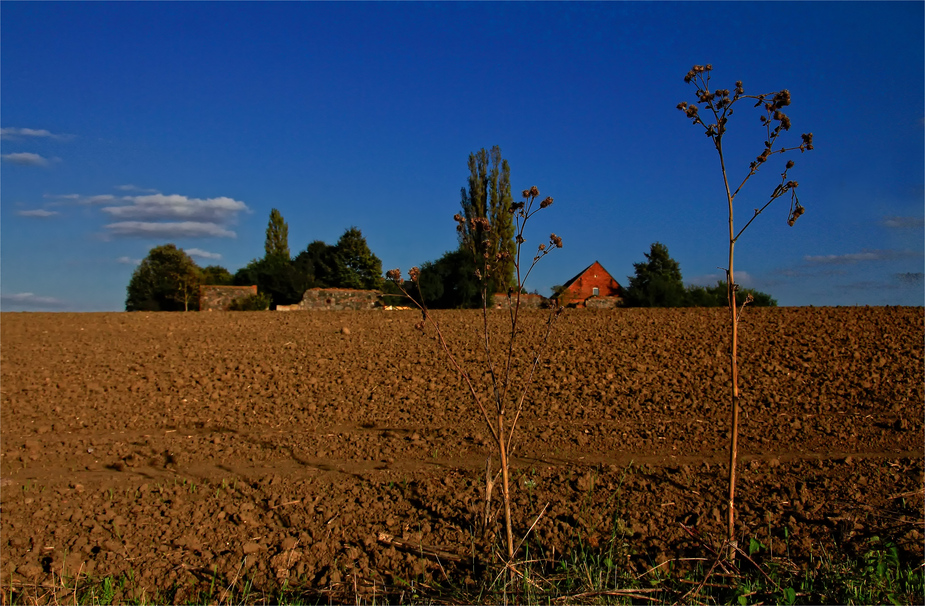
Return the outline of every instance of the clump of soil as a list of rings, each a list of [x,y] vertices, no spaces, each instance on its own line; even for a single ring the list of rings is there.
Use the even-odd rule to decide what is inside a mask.
[[[5,586],[41,585],[56,576],[134,574],[134,592],[194,591],[215,581],[222,588],[243,577],[265,590],[285,582],[323,589],[375,590],[409,580],[471,579],[485,551],[481,530],[487,435],[464,388],[431,337],[414,329],[414,312],[361,312],[130,314],[3,314],[0,324],[0,510],[0,575]],[[722,539],[729,383],[723,310],[622,310],[569,312],[562,317],[531,392],[515,450],[515,519],[522,534],[544,510],[531,535],[531,552],[555,558],[580,539],[590,546],[619,544],[627,567],[646,569],[663,560],[703,551],[694,536]],[[739,529],[777,552],[800,558],[834,549],[859,550],[873,534],[897,543],[904,558],[923,558],[923,310],[919,308],[748,308],[741,326],[743,412],[740,442]],[[450,343],[470,365],[480,363],[474,312],[439,313]],[[539,333],[546,316],[528,312],[524,339]],[[491,316],[500,334],[506,316]]]

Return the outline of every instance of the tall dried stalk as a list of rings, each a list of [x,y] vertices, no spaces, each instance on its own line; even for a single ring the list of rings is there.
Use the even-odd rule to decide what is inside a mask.
[[[486,398],[475,386],[472,377],[445,340],[441,327],[424,303],[419,284],[420,270],[414,266],[408,276],[417,289],[418,300],[411,296],[406,289],[399,269],[388,270],[387,277],[422,311],[423,319],[417,326],[422,329],[429,324],[435,331],[436,339],[452,366],[462,378],[491,435],[500,466],[506,554],[509,562],[515,558],[514,538],[511,515],[510,470],[513,437],[524,409],[527,395],[554,324],[563,309],[557,306],[551,310],[539,342],[534,345],[531,363],[520,378],[520,384],[515,387],[514,364],[524,284],[537,263],[554,249],[562,247],[562,240],[555,234],[550,235],[549,242],[538,246],[536,253],[524,272],[525,263],[521,256],[526,224],[530,218],[553,203],[550,196],[538,202],[539,189],[535,186],[523,192],[524,201],[513,203],[509,210],[515,221],[515,253],[513,261],[517,286],[508,289],[509,333],[500,351],[493,347],[489,322],[489,298],[488,287],[490,280],[510,260],[510,254],[492,242],[492,230],[487,218],[481,217],[466,219],[458,214],[454,216],[464,243],[477,260],[475,273],[481,284],[482,320],[480,339],[490,380],[490,395]],[[486,477],[486,521],[489,517],[493,481],[489,471]]]
[[[740,409],[738,379],[738,325],[746,305],[752,300],[750,295],[739,305],[736,297],[737,285],[734,278],[734,255],[736,242],[753,221],[775,200],[787,192],[791,192],[791,203],[788,223],[791,227],[805,211],[796,194],[797,182],[787,180],[788,171],[795,165],[792,160],[787,161],[781,179],[764,205],[754,209],[753,215],[743,227],[736,232],[734,221],[734,200],[746,183],[772,155],[797,150],[804,152],[813,149],[813,133],[802,134],[802,142],[799,146],[775,148],[782,132],[789,131],[792,122],[781,110],[790,104],[791,98],[788,90],[758,95],[745,95],[742,81],[737,81],[733,94],[727,89],[710,90],[710,74],[713,65],[695,66],[685,75],[685,82],[695,85],[697,101],[691,105],[684,101],[677,106],[696,125],[702,126],[717,150],[725,189],[728,212],[728,265],[726,269],[727,301],[730,316],[730,360],[732,389],[727,512],[727,538],[729,546],[728,557],[734,559],[737,546],[734,529],[734,511],[739,417]],[[733,113],[733,106],[742,99],[756,100],[754,107],[762,107],[765,113],[759,117],[766,132],[763,151],[749,166],[749,170],[734,192],[730,186],[723,145],[728,119]],[[699,114],[699,104],[713,116],[705,123]]]

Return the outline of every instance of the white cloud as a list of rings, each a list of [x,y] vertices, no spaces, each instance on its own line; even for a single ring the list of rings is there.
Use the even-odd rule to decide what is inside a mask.
[[[185,249],[185,252],[192,257],[204,258],[205,259],[218,260],[222,258],[221,254],[206,251],[196,248],[192,248],[190,249]]]
[[[43,197],[51,199],[71,199],[76,200],[80,198],[80,195],[75,193],[76,194],[63,194],[59,195],[45,194]]]
[[[236,238],[236,232],[225,229],[216,223],[191,221],[177,222],[159,222],[125,221],[108,224],[104,226],[112,235],[122,237],[167,238],[225,237]]]
[[[50,211],[42,209],[36,209],[34,210],[27,210],[17,211],[16,215],[27,217],[35,217],[44,218],[60,214],[55,211]]]
[[[8,295],[4,294],[0,296],[0,304],[5,305],[14,305],[20,307],[55,308],[64,306],[65,302],[52,297],[38,296],[29,292]]]
[[[61,140],[72,138],[70,135],[58,135],[44,129],[18,128],[10,127],[0,128],[0,139],[14,140],[25,137],[49,138]]]
[[[121,256],[116,259],[116,262],[122,264],[137,265],[141,263],[142,259],[134,259],[127,256]]]
[[[902,217],[890,216],[884,218],[881,222],[882,225],[889,228],[904,229],[922,229],[925,225],[925,218],[919,217]]]
[[[249,210],[245,203],[226,197],[220,197],[207,199],[191,198],[180,195],[153,194],[140,196],[126,196],[122,198],[129,205],[104,207],[102,210],[114,218],[147,220],[182,219],[189,221],[224,223],[231,220],[240,212]]]
[[[16,153],[4,154],[0,157],[5,161],[15,164],[31,166],[45,166],[49,163],[47,159],[37,154],[28,152],[20,152]]]

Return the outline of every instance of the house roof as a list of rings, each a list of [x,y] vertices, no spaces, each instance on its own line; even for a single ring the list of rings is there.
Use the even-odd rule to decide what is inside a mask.
[[[595,261],[580,272],[575,276],[562,285],[562,290],[568,289],[569,285],[570,286],[587,272],[595,265],[599,265],[605,274],[609,277],[616,282],[616,281],[608,271],[597,261]]]

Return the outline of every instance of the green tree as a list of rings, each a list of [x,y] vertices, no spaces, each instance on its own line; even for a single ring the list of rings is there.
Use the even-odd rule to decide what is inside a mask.
[[[427,307],[434,309],[449,309],[472,308],[481,306],[481,285],[475,274],[475,267],[471,253],[463,248],[447,252],[436,261],[428,261],[421,265],[419,278],[420,296],[416,291],[412,294],[417,298],[422,296]]]
[[[187,311],[191,307],[198,308],[198,289],[200,282],[200,270],[193,260],[181,249],[171,243],[152,248],[133,273],[127,288],[126,311]]]
[[[234,284],[244,286],[257,285],[259,293],[270,297],[273,306],[293,304],[299,302],[308,288],[307,281],[296,269],[290,261],[278,255],[271,255],[262,259],[254,259],[246,266],[238,270],[234,277]]]
[[[489,241],[488,253],[493,257],[502,252],[508,253],[498,261],[489,282],[489,293],[504,292],[516,284],[514,275],[515,231],[511,209],[513,203],[510,180],[510,168],[508,162],[502,158],[500,147],[496,145],[489,152],[482,148],[479,152],[470,154],[468,161],[469,172],[468,187],[461,188],[461,203],[464,221],[460,223],[460,240],[468,239],[475,242]],[[480,218],[488,220],[489,227],[486,231],[484,224],[473,220]]]
[[[684,305],[685,299],[685,292],[679,263],[670,257],[667,247],[659,242],[651,244],[650,252],[645,254],[646,261],[634,264],[635,276],[628,278],[629,285],[624,294],[624,304],[633,307],[676,307]]]
[[[288,225],[284,220],[280,212],[276,208],[272,208],[266,232],[265,253],[265,258],[273,257],[275,256],[290,261],[290,252],[288,242]]]
[[[224,267],[216,265],[211,265],[201,269],[201,283],[208,285],[232,285],[234,282],[234,276]]]
[[[360,230],[355,227],[351,227],[341,236],[335,248],[334,261],[334,286],[343,288],[366,289],[376,289],[380,287],[382,280],[382,265],[380,260],[369,248],[367,243]]]
[[[309,288],[329,287],[333,285],[336,280],[334,271],[335,265],[336,247],[331,246],[320,240],[316,240],[310,243],[305,250],[299,253],[293,261],[293,265],[299,275],[303,276]]]

